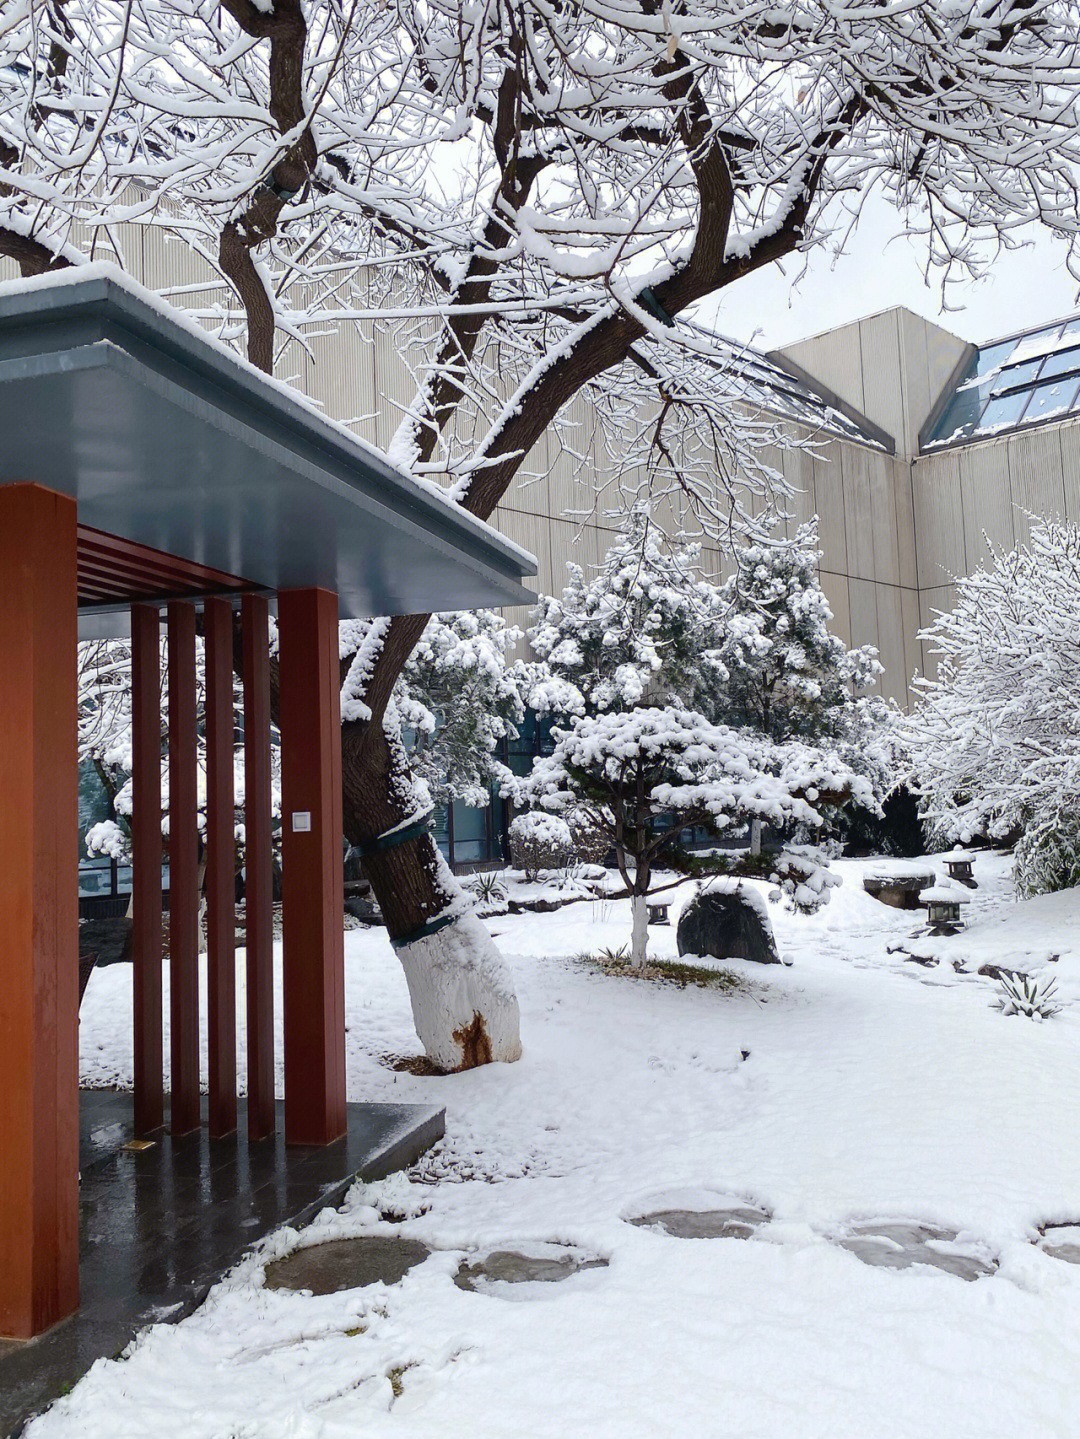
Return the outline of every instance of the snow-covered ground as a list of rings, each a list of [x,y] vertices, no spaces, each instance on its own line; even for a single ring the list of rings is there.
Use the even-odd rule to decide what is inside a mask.
[[[349,1205],[302,1235],[282,1231],[224,1281],[190,1320],[146,1331],[123,1360],[102,1363],[30,1430],[32,1438],[326,1439],[431,1436],[747,1439],[1064,1439],[1080,1434],[1080,1269],[1036,1249],[1037,1225],[1080,1217],[1080,892],[1013,903],[1004,859],[981,858],[965,934],[935,942],[944,963],[928,969],[886,952],[920,917],[889,910],[861,891],[867,863],[840,862],[844,885],[811,919],[772,910],[779,946],[792,968],[735,965],[751,982],[737,993],[602,975],[573,957],[629,938],[629,904],[604,900],[488,922],[516,972],[526,1050],[520,1063],[433,1080],[393,1071],[383,1060],[416,1052],[404,979],[381,930],[346,935],[350,1098],[435,1101],[448,1107],[448,1139],[411,1174],[353,1191]],[[415,1235],[436,1251],[399,1283],[319,1297],[263,1289],[262,1263],[301,1242],[364,1231]],[[858,1219],[913,1220],[947,1225],[999,1268],[973,1283],[931,1268],[875,1269],[835,1242]],[[461,1258],[550,1240],[610,1260],[562,1282],[466,1293],[451,1282]],[[92,1083],[130,1076],[130,973],[115,968],[94,975],[82,1010],[83,1077]],[[715,1206],[717,1195],[755,1200],[774,1215],[751,1239],[682,1239],[626,1222],[650,1208]],[[1042,1025],[997,1011],[993,982],[969,972],[987,961],[1055,974],[1063,1012]],[[652,931],[655,951],[674,953],[674,927]],[[410,1215],[403,1224],[380,1219],[380,1209]]]

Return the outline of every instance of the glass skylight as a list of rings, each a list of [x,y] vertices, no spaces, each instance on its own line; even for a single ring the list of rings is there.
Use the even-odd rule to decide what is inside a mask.
[[[982,347],[977,354],[967,375],[961,380],[924,446],[925,450],[970,441],[1080,412],[1080,315]]]

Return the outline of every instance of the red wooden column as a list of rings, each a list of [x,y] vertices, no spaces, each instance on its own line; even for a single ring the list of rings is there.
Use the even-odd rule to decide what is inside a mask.
[[[168,604],[169,730],[170,1005],[171,1019],[171,1132],[181,1136],[201,1126],[198,976],[198,904],[197,759],[195,648],[196,618],[194,606],[187,601]]]
[[[206,766],[206,845],[209,1131],[215,1137],[232,1133],[237,1127],[235,951],[234,728],[232,658],[233,631],[231,602],[213,597],[206,602],[204,611],[206,696],[205,703]]]
[[[246,595],[241,602],[244,716],[246,1004],[248,1125],[249,1139],[261,1139],[275,1133],[273,942],[272,840],[270,720],[269,605],[264,596]]]
[[[77,581],[76,572],[76,503],[70,498],[31,484],[0,485],[0,669],[5,685],[0,711],[0,794],[3,798],[3,822],[0,826],[0,1336],[28,1337],[42,1331],[78,1308],[78,1106],[77,1067],[78,943],[76,696]]]
[[[156,606],[137,604],[132,606],[132,747],[133,751],[132,872],[134,1023],[134,1122],[137,1135],[151,1134],[164,1126],[162,988],[162,841],[160,675],[160,616]]]
[[[288,1143],[327,1144],[346,1131],[341,756],[339,692],[338,609],[336,593],[313,588],[279,593],[280,700],[282,816],[285,1129]]]

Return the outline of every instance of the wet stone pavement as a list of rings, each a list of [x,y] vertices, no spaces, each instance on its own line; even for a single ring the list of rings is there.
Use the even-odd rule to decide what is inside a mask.
[[[0,1341],[0,1436],[18,1435],[26,1420],[68,1389],[99,1358],[120,1355],[140,1328],[150,1323],[178,1319],[193,1311],[223,1272],[237,1262],[249,1245],[285,1224],[305,1225],[325,1206],[340,1203],[355,1178],[374,1180],[412,1163],[444,1134],[444,1111],[416,1105],[349,1105],[349,1136],[325,1148],[285,1148],[280,1107],[277,1136],[248,1145],[242,1104],[237,1135],[211,1141],[205,1129],[175,1141],[164,1133],[146,1148],[132,1149],[131,1095],[109,1091],[81,1092],[80,1279],[83,1303],[78,1313],[29,1343]]]

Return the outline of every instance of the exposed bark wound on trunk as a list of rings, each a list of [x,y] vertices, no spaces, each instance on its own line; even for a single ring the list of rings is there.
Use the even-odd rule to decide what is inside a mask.
[[[471,1023],[454,1031],[453,1037],[461,1046],[463,1058],[459,1069],[464,1070],[491,1063],[493,1057],[491,1044],[482,1015],[476,1013]]]

